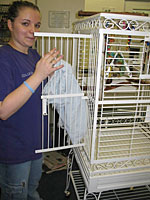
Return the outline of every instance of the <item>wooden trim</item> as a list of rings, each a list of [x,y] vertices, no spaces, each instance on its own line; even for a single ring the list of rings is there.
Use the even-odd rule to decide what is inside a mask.
[[[148,14],[142,13],[138,13],[124,12],[102,12],[88,11],[84,11],[80,10],[79,12],[78,10],[78,16],[84,17],[89,16],[95,15],[96,14],[105,13],[120,14],[128,15],[143,16],[148,16]]]

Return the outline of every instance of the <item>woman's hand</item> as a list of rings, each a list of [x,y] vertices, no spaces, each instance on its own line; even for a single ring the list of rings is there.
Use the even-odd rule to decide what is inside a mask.
[[[57,66],[59,67],[54,67],[55,64],[59,62],[62,58],[64,56],[57,56],[59,55],[59,51],[56,51],[55,47],[53,50],[52,50],[48,53],[42,58],[39,61],[36,66],[35,72],[27,79],[26,80],[26,81],[30,87],[34,90],[36,90],[39,85],[40,85],[42,81],[50,75],[51,75],[57,70],[63,67],[63,65]],[[5,120],[6,120],[21,108],[28,100],[31,97],[32,93],[26,86],[23,82],[21,85],[9,94],[7,95],[3,101],[0,101],[0,119]]]
[[[60,57],[59,54],[60,52],[55,50],[57,49],[55,48],[53,49],[38,61],[34,74],[42,81],[49,76],[50,76],[57,70],[63,67],[63,65],[60,65],[56,67],[53,66],[58,63],[63,57],[62,54]]]

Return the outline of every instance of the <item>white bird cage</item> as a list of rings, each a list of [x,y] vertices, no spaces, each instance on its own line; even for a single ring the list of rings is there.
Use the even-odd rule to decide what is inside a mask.
[[[74,30],[75,34],[67,34],[57,37],[57,34],[52,35],[54,46],[60,48],[61,53],[65,54],[64,61],[72,66],[72,71],[82,92],[75,95],[81,96],[82,104],[88,105],[88,118],[86,122],[88,121],[88,129],[84,138],[74,145],[72,140],[63,144],[63,147],[51,148],[56,149],[75,147],[74,151],[86,188],[84,198],[85,200],[89,193],[100,192],[120,188],[131,187],[150,184],[150,54],[150,17],[140,16],[102,13],[74,23]],[[41,48],[43,52],[46,44],[51,44],[51,35],[41,34],[40,33],[36,36],[42,36],[42,43]],[[45,106],[45,98],[46,100],[46,106],[49,97],[54,99],[58,96],[41,95]],[[79,114],[78,111],[74,122],[80,117],[80,122],[84,119],[85,113],[81,117],[82,107]],[[50,144],[45,150],[43,145],[40,151],[50,150]],[[68,98],[74,98],[74,94],[71,92]],[[55,123],[53,123],[53,133],[55,130]],[[61,46],[58,45],[58,40],[60,40]],[[52,133],[52,142],[55,137]],[[65,36],[65,42],[61,42]],[[53,47],[49,45],[48,50]],[[48,35],[48,40],[44,40]],[[62,95],[62,99],[67,97]],[[80,128],[85,123],[81,123]],[[95,198],[99,200],[100,196]],[[53,107],[55,110],[55,102]],[[61,135],[59,131],[59,139]],[[80,134],[80,130],[77,134]]]

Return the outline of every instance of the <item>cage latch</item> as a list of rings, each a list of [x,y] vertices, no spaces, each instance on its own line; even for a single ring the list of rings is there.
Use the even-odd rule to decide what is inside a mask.
[[[42,100],[42,107],[43,115],[48,115],[47,110],[47,99],[45,98],[43,99]]]

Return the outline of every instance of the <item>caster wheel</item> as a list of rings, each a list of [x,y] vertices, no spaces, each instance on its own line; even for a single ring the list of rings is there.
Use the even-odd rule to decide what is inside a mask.
[[[68,191],[63,192],[65,193],[65,194],[67,198],[70,194],[70,192]]]

